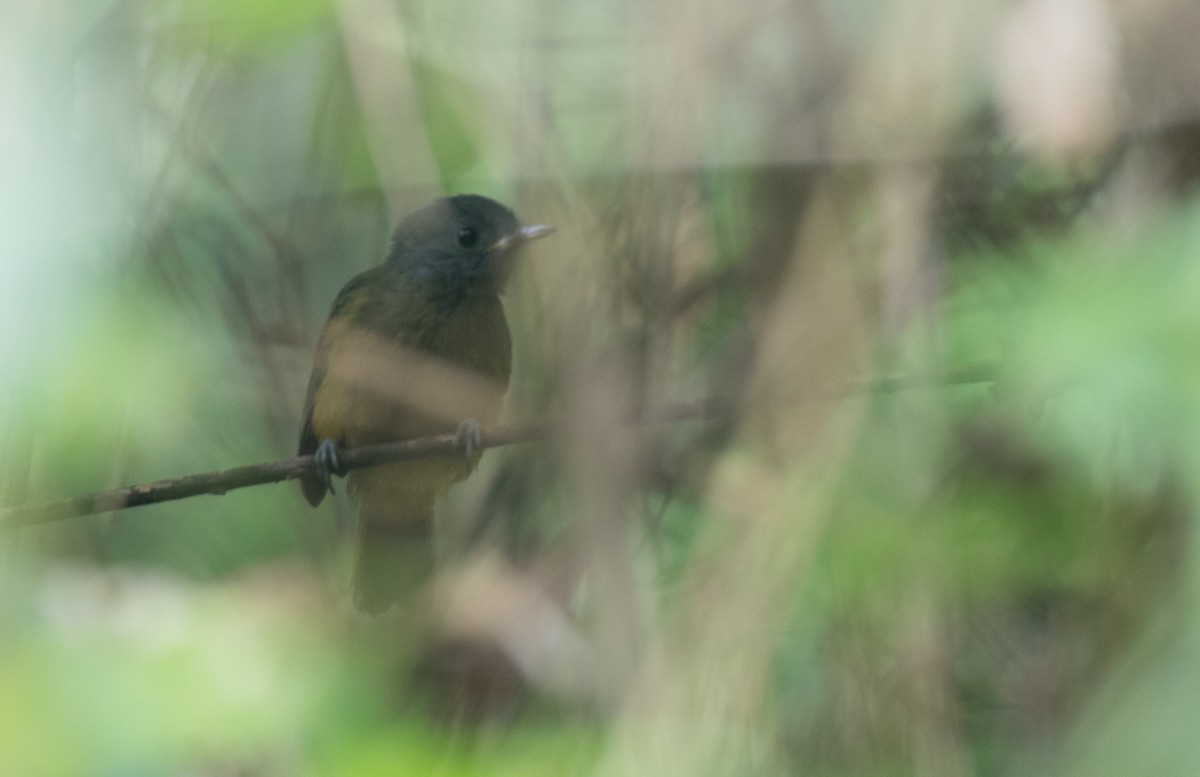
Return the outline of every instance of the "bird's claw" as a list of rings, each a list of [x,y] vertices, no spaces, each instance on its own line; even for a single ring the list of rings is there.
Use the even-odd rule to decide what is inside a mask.
[[[483,437],[481,426],[477,420],[470,418],[461,422],[456,431],[454,439],[454,444],[462,449],[466,458],[471,459],[478,452],[482,450]]]
[[[333,475],[343,476],[347,473],[341,462],[339,454],[340,449],[338,444],[334,439],[328,438],[319,444],[313,455],[317,466],[317,473],[326,489],[332,494],[336,493],[333,483]]]

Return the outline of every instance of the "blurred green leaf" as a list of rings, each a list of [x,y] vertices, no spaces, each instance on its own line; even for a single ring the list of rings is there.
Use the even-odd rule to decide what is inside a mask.
[[[208,763],[253,763],[266,759],[290,770],[308,734],[332,723],[327,706],[335,701],[363,705],[351,692],[356,686],[342,661],[335,660],[329,636],[303,618],[303,611],[273,606],[261,593],[211,590],[201,594],[149,576],[59,572],[52,577],[41,601],[46,618],[24,624],[6,623],[0,658],[0,770],[10,774],[53,774],[176,773]]]
[[[329,21],[336,9],[332,0],[206,0],[202,2],[175,2],[171,0],[155,0],[165,18],[169,19],[178,14],[178,25],[184,39],[220,55],[229,54],[241,56],[261,54],[264,49],[294,42],[298,37],[311,34]]]

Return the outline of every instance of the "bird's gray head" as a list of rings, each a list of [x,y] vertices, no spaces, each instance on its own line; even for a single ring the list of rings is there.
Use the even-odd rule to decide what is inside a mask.
[[[511,272],[513,256],[521,245],[550,233],[553,229],[542,225],[521,227],[513,212],[498,202],[482,196],[467,194],[440,199],[403,219],[394,233],[387,263],[421,286],[440,307],[453,307],[472,294],[500,294]]]

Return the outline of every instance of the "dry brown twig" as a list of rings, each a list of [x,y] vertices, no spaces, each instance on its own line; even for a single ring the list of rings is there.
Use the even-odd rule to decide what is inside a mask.
[[[32,526],[69,518],[182,499],[206,494],[221,495],[236,489],[295,479],[314,471],[316,464],[313,456],[307,455],[140,484],[54,501],[0,508],[0,531]],[[347,471],[393,461],[461,453],[453,433],[344,450],[338,458]],[[986,366],[943,377],[885,376],[851,382],[826,398],[841,396],[848,392],[901,390],[906,387],[989,381],[991,376]],[[710,398],[695,401],[675,403],[644,412],[629,422],[650,425],[692,420],[711,420],[729,415],[731,409],[729,401]],[[546,439],[551,427],[550,422],[504,426],[484,433],[481,447],[486,449]]]
[[[316,464],[313,456],[307,455],[96,492],[78,497],[0,509],[0,530],[10,530],[75,517],[176,500],[205,494],[222,495],[231,490],[294,479],[314,471]],[[348,470],[394,461],[462,453],[453,433],[349,449],[339,455],[340,463]],[[551,425],[545,422],[501,427],[484,433],[481,448],[491,448],[541,440],[547,436]],[[702,420],[715,415],[719,403],[705,400],[668,406],[643,415],[639,420],[644,424],[665,423],[687,420]]]

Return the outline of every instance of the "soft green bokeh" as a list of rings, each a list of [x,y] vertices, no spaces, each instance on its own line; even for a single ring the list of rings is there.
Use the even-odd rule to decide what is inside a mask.
[[[818,341],[849,307],[861,308],[866,343],[839,342],[862,372],[803,396],[821,353],[798,352],[777,393],[819,407],[795,458],[755,436],[758,417],[646,432],[634,490],[607,518],[631,517],[628,613],[606,612],[595,568],[571,569],[598,534],[564,440],[490,460],[450,506],[479,513],[520,563],[510,571],[549,590],[562,621],[504,621],[519,637],[577,636],[604,659],[614,619],[629,630],[637,662],[625,688],[591,663],[574,671],[595,698],[540,687],[502,722],[446,724],[395,676],[419,649],[415,634],[353,619],[344,611],[350,505],[342,495],[311,511],[290,482],[69,521],[0,536],[0,774],[129,775],[1018,774],[1194,774],[1200,751],[1188,728],[1197,708],[1194,518],[1200,505],[1200,208],[1184,188],[1141,199],[1160,172],[1117,144],[1069,164],[1014,148],[998,115],[990,44],[939,71],[924,56],[979,30],[939,27],[961,18],[927,3],[706,4],[385,2],[153,1],[0,6],[0,498],[31,502],[292,456],[316,332],[343,282],[383,258],[396,217],[447,191],[491,194],[559,227],[554,244],[523,269],[507,302],[519,360],[510,410],[517,419],[552,416],[573,385],[637,375],[628,397],[601,397],[581,415],[615,419],[614,407],[748,389],[778,301],[833,251],[851,267],[853,294],[823,320],[795,318]],[[754,512],[720,504],[715,474],[732,472]],[[961,5],[962,19],[995,20],[1005,3]],[[930,263],[928,288],[902,272],[905,261]],[[484,615],[509,614],[492,590],[474,603]],[[623,444],[608,427],[573,446]],[[896,43],[901,18],[923,37]],[[594,375],[555,371],[577,357]]]

